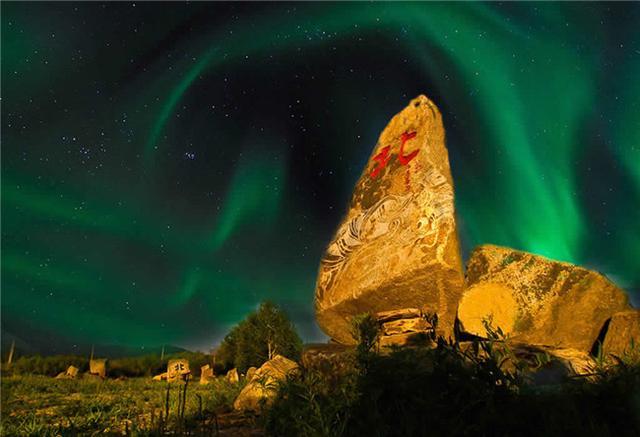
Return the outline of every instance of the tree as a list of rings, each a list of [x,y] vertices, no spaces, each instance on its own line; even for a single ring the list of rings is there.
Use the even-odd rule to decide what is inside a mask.
[[[236,367],[242,372],[253,366],[258,367],[278,354],[294,360],[299,360],[302,347],[302,342],[293,325],[284,312],[272,302],[266,301],[261,304],[257,311],[251,313],[227,334],[220,346],[216,355],[217,361],[226,368]]]

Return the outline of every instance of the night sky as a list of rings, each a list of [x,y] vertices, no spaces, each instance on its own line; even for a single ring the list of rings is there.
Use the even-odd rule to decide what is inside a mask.
[[[305,341],[325,341],[313,318],[313,292],[320,257],[346,210],[352,191],[386,122],[418,94],[425,93],[441,108],[447,133],[464,259],[477,243],[501,244],[600,270],[638,300],[640,292],[640,8],[638,4],[397,3],[393,4],[51,3],[2,3],[2,340],[14,336],[23,348],[39,343],[40,350],[85,352],[90,343],[149,348],[164,344],[207,350],[262,300],[271,299],[289,312]]]

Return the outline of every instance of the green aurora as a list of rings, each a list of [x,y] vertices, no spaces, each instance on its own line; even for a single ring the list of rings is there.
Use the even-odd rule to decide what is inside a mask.
[[[40,4],[2,3],[2,329],[26,345],[41,341],[72,345],[119,344],[136,347],[174,344],[204,349],[215,344],[231,326],[264,299],[273,299],[289,312],[307,341],[323,338],[313,319],[313,289],[320,256],[345,210],[350,193],[386,120],[418,93],[427,93],[444,110],[464,253],[481,242],[505,245],[597,269],[635,296],[640,290],[640,43],[636,27],[640,19],[638,4],[355,3],[339,4]]]

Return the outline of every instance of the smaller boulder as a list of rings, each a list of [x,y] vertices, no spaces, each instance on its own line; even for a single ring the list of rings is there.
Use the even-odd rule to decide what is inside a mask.
[[[246,375],[245,377],[246,381],[251,381],[255,375],[255,373],[257,370],[257,368],[255,367],[250,367],[247,371]]]
[[[78,375],[79,369],[72,365],[67,368],[66,372],[62,372],[55,377],[57,379],[76,379]]]
[[[239,374],[237,368],[232,368],[234,369],[229,370],[226,375],[226,379],[230,382],[234,384],[239,382]]]
[[[97,376],[105,380],[107,373],[107,359],[90,359],[89,374]]]
[[[215,376],[213,370],[209,364],[205,364],[207,365],[201,366],[200,379],[200,383],[201,385],[205,385],[209,383]]]
[[[640,310],[636,309],[619,312],[613,315],[608,323],[603,344],[603,350],[606,355],[612,355],[623,359],[626,357],[640,359]]]
[[[167,380],[167,372],[164,372],[164,373],[156,375],[153,378],[154,381],[160,381]]]
[[[271,401],[277,392],[278,384],[285,380],[288,376],[298,371],[299,367],[297,363],[280,355],[276,356],[262,365],[255,373],[254,377],[242,390],[234,402],[234,409],[244,411],[259,411],[263,402],[267,403]]]

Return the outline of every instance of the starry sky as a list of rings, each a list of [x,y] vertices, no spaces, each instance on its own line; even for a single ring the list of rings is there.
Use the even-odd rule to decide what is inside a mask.
[[[262,300],[271,299],[287,310],[306,342],[326,339],[313,321],[313,291],[320,257],[346,210],[352,191],[387,120],[421,92],[429,96],[441,108],[447,132],[463,256],[481,242],[505,245],[600,270],[637,300],[640,294],[640,74],[640,5],[601,3],[373,3],[2,3],[2,338],[17,337],[18,344],[52,352],[81,351],[93,343],[141,348],[167,344],[207,350]]]

